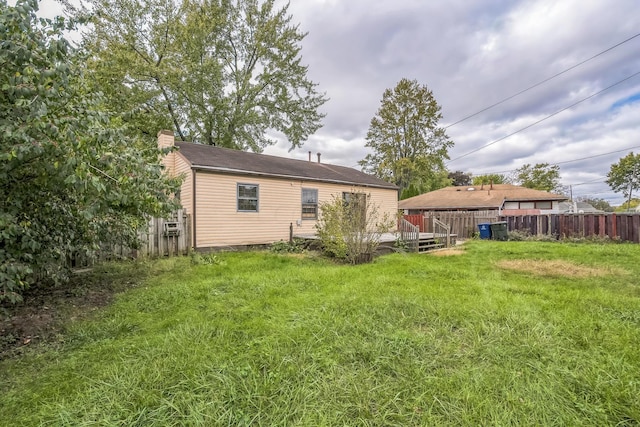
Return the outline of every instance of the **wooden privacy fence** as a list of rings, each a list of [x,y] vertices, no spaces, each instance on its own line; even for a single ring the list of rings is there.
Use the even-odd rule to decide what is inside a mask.
[[[138,256],[146,257],[163,256],[174,256],[187,254],[192,246],[190,223],[189,217],[184,209],[178,209],[170,218],[152,218],[149,222],[147,230],[140,235],[141,241],[141,246],[138,250]]]
[[[136,249],[123,245],[104,245],[94,260],[78,255],[72,257],[69,261],[70,266],[74,268],[91,266],[96,261],[103,261],[127,258],[175,256],[187,254],[192,246],[191,237],[190,220],[184,209],[176,210],[169,218],[151,218],[146,229],[142,230],[139,234],[140,246]]]
[[[540,215],[508,216],[501,216],[499,220],[507,222],[508,231],[518,230],[535,235],[553,235],[559,238],[572,237],[607,237],[640,244],[640,214],[626,213],[604,213],[602,214],[562,214]]]
[[[463,239],[472,237],[474,233],[478,232],[478,224],[485,223],[489,223],[498,221],[497,213],[492,213],[488,211],[471,212],[471,211],[445,211],[441,212],[429,212],[422,214],[408,215],[404,215],[405,219],[414,225],[420,227],[420,232],[434,233],[433,226],[433,218],[450,226],[450,233],[457,235],[458,238]]]
[[[404,215],[404,219],[420,228],[420,232],[435,232],[432,229],[433,217],[451,226],[451,233],[456,235],[461,239],[472,237],[478,230],[478,224],[506,221],[508,231],[518,230],[535,235],[553,235],[560,239],[567,237],[606,237],[640,244],[640,214],[636,213],[569,214],[530,215],[518,215],[500,216],[486,212],[469,212],[447,211],[445,212],[431,212],[413,215]]]

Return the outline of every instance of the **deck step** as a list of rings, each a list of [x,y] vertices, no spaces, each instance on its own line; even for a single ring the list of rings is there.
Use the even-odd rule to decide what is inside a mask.
[[[419,240],[418,245],[418,251],[419,253],[426,252],[436,249],[444,248],[446,245],[442,242],[436,239],[431,238],[429,239],[423,239]]]

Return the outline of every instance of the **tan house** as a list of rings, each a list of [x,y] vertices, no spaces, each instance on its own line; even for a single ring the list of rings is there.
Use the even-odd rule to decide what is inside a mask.
[[[425,212],[444,211],[483,211],[489,214],[494,213],[498,215],[523,215],[556,214],[561,212],[559,202],[567,200],[565,196],[508,184],[495,184],[493,185],[447,187],[400,201],[398,206],[406,214],[420,214]]]
[[[398,210],[398,187],[352,168],[321,163],[318,155],[318,161],[304,161],[185,142],[175,142],[173,132],[163,131],[158,134],[158,147],[177,146],[178,150],[167,155],[162,161],[170,175],[184,177],[179,195],[182,205],[190,216],[193,247],[197,249],[266,244],[289,239],[291,224],[295,234],[314,234],[319,214],[319,204],[331,200],[332,196],[348,198],[355,193],[367,193],[382,212],[395,216]]]

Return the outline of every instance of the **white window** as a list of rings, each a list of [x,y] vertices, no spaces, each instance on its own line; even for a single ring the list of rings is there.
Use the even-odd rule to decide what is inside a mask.
[[[315,220],[318,216],[318,190],[316,189],[302,188],[302,219],[311,219]]]
[[[255,184],[237,184],[237,210],[240,212],[258,212],[259,191],[259,186]]]

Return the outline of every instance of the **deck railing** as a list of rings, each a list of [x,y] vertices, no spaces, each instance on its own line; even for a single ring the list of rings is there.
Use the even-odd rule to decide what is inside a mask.
[[[433,228],[434,238],[442,240],[446,248],[450,247],[451,241],[451,230],[449,225],[433,217]]]
[[[408,221],[404,219],[400,219],[399,224],[400,239],[407,244],[410,250],[414,252],[418,252],[419,239],[420,235],[420,228],[412,224]]]

